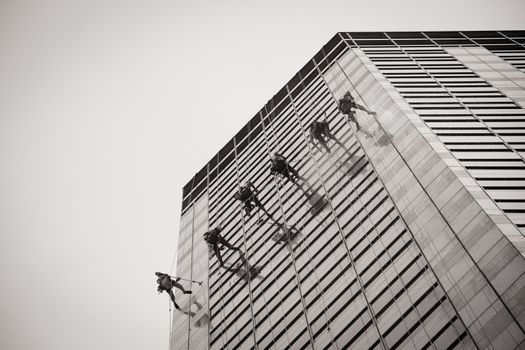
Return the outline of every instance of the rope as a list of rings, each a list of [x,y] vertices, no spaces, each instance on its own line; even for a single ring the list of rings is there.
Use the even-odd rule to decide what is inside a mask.
[[[169,336],[169,349],[167,350],[171,350],[171,339],[173,323],[172,318],[172,313],[171,302],[170,298],[168,298],[169,308],[169,331],[170,329]]]
[[[218,304],[219,308],[218,315],[220,319],[219,323],[221,328],[220,333],[220,337],[222,344],[226,344],[230,341],[228,335],[226,331],[225,322],[222,322],[226,319],[225,302],[225,294],[224,289],[232,290],[231,281],[229,277],[224,277],[228,274],[224,274],[222,268],[219,263],[219,266],[215,275],[218,280],[219,286],[218,291],[220,295]],[[208,270],[211,271],[213,263],[211,258],[215,255],[213,250],[208,249]],[[217,208],[222,208],[222,200],[228,200],[224,196],[222,199],[218,198],[219,204]],[[209,217],[209,211],[208,213],[208,230],[212,229],[209,225],[210,224]],[[235,307],[234,311],[236,319],[238,317],[237,313],[237,309]],[[208,276],[208,286],[211,286],[210,277],[212,276]],[[208,333],[210,329],[210,323],[208,323]],[[224,268],[228,271],[226,264],[224,264]],[[223,263],[226,259],[226,256],[223,257]],[[219,216],[216,220],[220,222]],[[216,258],[217,262],[218,262],[217,256]],[[223,222],[221,226],[225,223]],[[209,341],[211,342],[211,337]],[[227,279],[227,282],[224,280]],[[210,199],[211,202],[211,196]]]
[[[369,301],[366,295],[366,292],[363,281],[362,281],[356,266],[355,261],[352,255],[351,250],[348,246],[345,236],[343,235],[342,228],[336,218],[336,224],[342,237],[342,241],[346,249],[352,266],[354,271],[356,280],[363,295],[367,304],[366,308],[371,315],[374,324],[377,330],[379,329],[377,323],[377,319]],[[361,199],[358,193],[353,185],[351,181],[349,181],[350,186],[353,188],[352,192],[354,192],[361,206],[367,215],[368,219],[370,217],[367,209],[363,204]],[[338,102],[328,83],[326,81],[323,74],[320,70],[316,64],[319,73],[325,82],[325,84],[333,98],[336,103]],[[345,119],[358,143],[357,134],[348,120],[350,118],[345,118]],[[343,192],[348,198],[348,192],[347,190],[348,186],[340,187]],[[330,201],[330,206],[334,216],[337,217],[335,214],[335,209]],[[335,75],[337,86],[343,85],[337,82],[337,77],[341,77],[343,79],[340,75]],[[385,346],[384,339],[380,336],[380,340],[383,346]],[[336,177],[338,177],[338,183],[340,183],[340,176],[336,173]],[[322,187],[325,187],[324,182]],[[329,160],[333,163],[332,159]],[[364,151],[362,145],[361,147]]]
[[[285,216],[286,211],[285,205],[283,201],[279,192],[280,185],[279,187],[278,179],[282,180],[282,176],[280,177],[274,176],[274,181],[283,218],[283,230],[285,235],[286,243],[289,248],[292,265],[294,271],[294,275],[298,285],[300,286],[302,282],[301,281],[297,267],[296,260],[293,248],[290,240],[287,236],[289,232],[287,227],[293,227],[293,225],[288,225],[287,222],[288,221]],[[306,303],[301,288],[299,288],[298,291],[303,307],[306,307]],[[308,321],[308,317],[305,315],[307,322],[307,328],[311,339],[313,340],[313,332],[310,326],[310,322]],[[308,215],[301,214],[300,226],[302,231],[304,229],[305,225],[304,221]],[[301,185],[298,184],[297,180],[294,180],[294,185],[301,188],[298,188],[304,192],[304,190]],[[293,99],[292,101],[292,113],[296,114],[295,106],[293,104]],[[272,122],[273,135],[275,133],[275,127]],[[286,196],[290,191],[290,189],[284,191]],[[291,193],[291,197],[297,192],[295,191]],[[306,185],[306,179],[303,178],[303,181]],[[288,328],[288,326],[285,321],[285,328]],[[290,166],[287,161],[287,167]],[[300,155],[301,152],[297,153]]]
[[[224,291],[223,293],[224,282],[222,276],[221,268],[219,265],[218,272],[216,272],[220,275],[217,277],[219,279],[219,283],[220,287],[219,286],[220,300],[219,315],[221,315],[221,319],[223,320],[225,319],[224,302]],[[220,334],[221,340],[224,344],[228,342],[228,336],[225,330],[225,327],[224,322],[219,322],[221,326],[221,332]],[[211,267],[212,263],[210,263],[211,259],[210,255],[214,256],[213,251],[208,250],[208,269],[211,270]],[[207,228],[210,229],[210,227]],[[231,288],[231,283],[230,286]],[[211,338],[210,341],[211,343]]]
[[[252,327],[253,325],[252,334],[254,343],[254,347],[257,349],[256,329],[255,314],[253,302],[253,298],[251,284],[251,272],[249,266],[248,257],[248,253],[246,225],[246,221],[244,215],[244,207],[242,201],[238,206],[240,213],[241,217],[242,237],[244,249],[244,260],[241,256],[241,263],[247,275],[247,281],[248,297],[251,311],[252,315]],[[241,185],[240,178],[239,161],[239,157],[237,151],[236,142],[234,138],[235,146],[234,150],[235,158],[235,169],[237,181],[237,188],[240,192]],[[248,222],[251,220],[248,218]]]
[[[277,175],[273,175],[273,180],[275,191],[277,195],[277,204],[282,217],[283,223],[286,227],[286,219],[284,215],[284,211],[282,202],[281,197],[279,191],[279,184]],[[276,134],[272,119],[268,118],[270,121],[270,125],[274,131],[270,131],[269,127],[266,127],[263,121],[264,136],[268,153],[271,155],[269,138],[272,136],[276,137],[275,134]],[[283,317],[284,328],[287,333],[289,328],[287,320]],[[276,284],[279,285],[278,281],[272,272],[272,276]],[[283,299],[279,298],[279,305],[283,306],[282,300]],[[273,106],[273,99],[270,104]],[[271,264],[271,260],[267,261]],[[272,267],[272,271],[274,270]]]
[[[310,142],[306,129],[299,117],[301,114],[299,108],[295,104],[294,100],[292,98],[292,102],[296,116],[296,119],[303,136],[303,139],[306,145],[310,158],[313,162],[313,166],[320,180],[323,187],[324,187],[319,167],[315,159],[313,150],[311,149],[314,147]],[[320,280],[318,273],[312,260],[312,255],[310,252],[312,243],[307,235],[301,242],[306,242],[306,246],[303,250],[308,260],[308,264],[307,266],[318,282]],[[320,296],[321,304],[328,323],[326,327],[330,328],[329,319],[329,315],[325,298],[325,291],[319,288],[319,283],[316,283],[315,288],[316,294]],[[303,80],[302,85],[304,93],[304,98],[312,98],[316,94],[311,92],[308,94],[304,85],[304,81]],[[310,110],[303,114],[306,115],[310,114],[313,109],[313,105],[309,105]],[[304,220],[307,215],[303,215],[301,220],[303,229],[305,225]],[[315,114],[312,119],[316,120]],[[325,119],[326,121],[326,113],[324,113]],[[328,193],[325,188],[326,195]]]
[[[170,274],[174,273],[173,272],[173,271],[175,264],[177,255],[177,251],[175,249],[175,253],[174,253],[172,262],[170,270]]]

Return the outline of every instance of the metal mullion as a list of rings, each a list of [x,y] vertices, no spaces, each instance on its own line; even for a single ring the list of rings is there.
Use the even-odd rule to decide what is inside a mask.
[[[377,332],[378,337],[384,349],[389,349],[380,331],[375,314],[370,303],[366,294],[365,288],[362,280],[357,270],[354,259],[348,246],[340,224],[337,216],[335,210],[332,205],[331,200],[328,201],[333,216],[342,240],[343,244],[346,249],[348,258],[350,259],[352,267],[356,276],[359,287],[367,305],[366,307],[368,310]],[[316,61],[313,59],[315,66],[318,71],[331,95],[333,95],[334,101],[338,101],[337,100],[325,79],[323,72],[319,68]],[[324,190],[327,195],[330,196],[323,179],[321,177],[321,182]],[[316,165],[317,167],[317,160],[313,158]],[[358,142],[357,136],[355,136]],[[362,147],[361,143],[360,145],[361,149]],[[303,134],[305,133],[303,129]]]
[[[290,95],[291,100],[294,111],[294,115],[296,120],[299,124],[301,131],[303,135],[303,140],[306,140],[308,151],[309,154],[314,163],[315,171],[320,180],[322,186],[325,193],[328,195],[327,189],[326,189],[323,177],[321,175],[316,159],[314,158],[310,143],[308,141],[303,125],[298,117],[298,113],[295,105],[293,97]],[[332,333],[330,331],[330,338],[331,344],[337,346]],[[331,209],[332,213],[340,232],[340,228],[337,222],[337,218],[335,215],[333,208]],[[316,62],[312,58],[312,60],[318,72],[322,79],[322,75],[319,71]],[[314,338],[308,322],[311,338],[312,344],[314,344]],[[327,318],[328,316],[328,310],[324,304],[324,312]],[[321,296],[323,299],[323,305],[324,303],[324,291],[321,291]],[[315,274],[315,266],[313,266],[312,270]],[[332,206],[331,201],[329,201],[331,208]],[[306,311],[306,304],[303,305]],[[299,280],[299,275],[297,272],[297,277]],[[306,318],[306,312],[305,315]]]
[[[306,310],[304,298],[301,290],[300,285],[301,285],[297,269],[295,265],[295,260],[293,252],[293,248],[291,248],[292,260],[292,264],[294,268],[294,273],[296,281],[298,287],[298,292],[303,306],[303,310]],[[276,178],[277,175],[274,175],[274,186],[276,190],[278,201],[282,216],[285,229],[288,227],[286,220],[284,207],[282,201],[280,194],[279,189]],[[313,334],[305,311],[304,314],[307,327],[310,337],[310,344],[313,349]],[[270,149],[268,139],[266,133],[267,129],[264,123],[264,117],[263,120],[263,125],[266,144],[269,155],[270,153]],[[285,329],[289,329],[287,324],[285,321]],[[289,93],[287,86],[287,95],[290,96]],[[273,124],[271,119],[269,119],[270,123]],[[278,140],[275,141],[279,144]],[[288,242],[285,244],[289,244]]]
[[[194,225],[195,209],[195,201],[193,201],[192,206],[192,218],[191,243],[190,264],[190,279],[192,279],[193,259],[193,243],[194,231],[195,223]],[[188,314],[187,321],[188,319],[188,336],[187,340],[188,350],[190,350],[190,346],[191,324],[191,316],[190,318]],[[170,341],[171,339],[171,334],[170,336]]]
[[[206,182],[207,180],[206,194],[208,199],[207,212],[207,230],[210,230],[210,191],[209,170],[210,172],[209,166],[209,162],[207,165],[207,177]],[[210,273],[209,275],[210,267],[210,259],[208,259],[208,263],[207,284],[206,282],[207,288],[207,315],[211,315],[210,305],[209,301],[210,291]],[[210,348],[210,344],[211,338],[210,336],[211,332],[211,322],[208,322],[207,326],[208,332],[207,334],[208,338],[208,348]]]
[[[220,302],[219,311],[219,315],[222,311],[224,306],[224,301],[223,294],[224,296],[222,278],[219,278],[218,284],[219,282],[218,290],[220,297]],[[228,342],[228,335],[225,328],[224,322],[220,322],[221,330],[219,334],[216,338],[221,338],[223,344]],[[212,263],[210,258],[208,258],[208,300],[210,295],[210,287],[209,283],[210,279],[210,272],[213,267],[214,270],[214,263]],[[211,322],[208,322],[208,347],[211,348],[212,339],[210,330]],[[221,190],[223,184],[221,182],[221,186],[217,188],[217,199],[220,200],[218,195]],[[208,230],[211,228],[209,219],[210,217],[210,210],[208,210]],[[208,308],[210,317],[211,315],[211,309],[208,301]],[[218,215],[220,215],[218,208],[215,208],[217,213],[217,222],[218,220]],[[207,189],[208,196],[210,196],[210,190],[208,186]],[[209,186],[209,175],[207,180]],[[226,341],[222,340],[223,337],[225,337]],[[208,253],[208,257],[210,257],[210,253]]]
[[[252,324],[252,332],[254,344],[254,348],[258,349],[257,341],[256,336],[256,331],[255,314],[253,308],[253,297],[251,287],[251,281],[250,277],[251,271],[247,271],[248,277],[247,285],[248,289],[250,308],[252,316],[251,318]],[[242,212],[242,203],[239,206],[242,223],[242,230],[245,254],[245,258],[247,261],[248,254],[247,241],[246,236],[246,232],[245,228],[246,224],[244,216]],[[240,189],[239,167],[237,150],[235,137],[234,139],[235,169],[237,176],[237,188]],[[246,266],[243,267],[246,268]]]

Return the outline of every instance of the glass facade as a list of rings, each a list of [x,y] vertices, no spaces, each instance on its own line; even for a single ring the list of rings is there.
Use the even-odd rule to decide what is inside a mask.
[[[525,31],[505,32],[398,32],[338,33],[314,56],[184,188],[178,255],[177,276],[204,282],[191,285],[193,295],[176,295],[186,313],[175,313],[170,349],[488,349],[516,349],[525,347],[525,171],[524,151],[525,141],[524,81]],[[220,267],[201,235],[222,223],[222,235],[232,244],[240,248],[246,258],[245,268],[232,272]],[[249,179],[259,191],[258,196],[267,211],[283,226],[274,224],[261,210],[244,217],[241,203],[232,196]],[[294,184],[270,174],[270,157],[275,151],[283,155],[305,180]],[[312,122],[326,120],[336,140],[330,142],[330,152],[318,149],[310,142],[309,129]],[[339,112],[337,101],[350,91],[356,103],[376,114],[357,109],[356,123]],[[240,263],[239,253],[226,249],[221,252],[227,266]]]

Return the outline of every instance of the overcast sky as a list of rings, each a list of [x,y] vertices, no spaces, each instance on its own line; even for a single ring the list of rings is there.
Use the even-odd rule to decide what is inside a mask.
[[[345,1],[109,0],[1,0],[0,11],[0,349],[82,350],[105,349],[167,349],[169,321],[167,294],[157,295],[153,271],[170,271],[176,249],[182,187],[337,31],[525,29],[525,4],[524,0]]]

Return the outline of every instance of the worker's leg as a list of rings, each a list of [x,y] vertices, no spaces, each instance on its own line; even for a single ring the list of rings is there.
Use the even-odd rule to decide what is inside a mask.
[[[289,181],[294,182],[294,179],[291,173],[289,172],[285,172],[282,174],[284,178],[288,179]]]
[[[219,243],[220,243],[224,246],[225,246],[230,249],[235,250],[240,250],[239,248],[235,247],[229,243],[229,242],[224,239],[225,238],[220,237],[219,239]]]
[[[331,133],[329,125],[327,124],[325,128],[324,129],[324,135],[329,139],[336,140],[335,136]]]
[[[256,195],[253,195],[251,199],[251,200],[254,204],[256,206],[261,209],[261,210],[266,211],[262,204]]]
[[[277,223],[277,222],[273,217],[266,209],[262,204],[255,194],[252,198],[252,199],[256,206],[262,210],[271,220]]]
[[[359,130],[360,130],[360,126],[358,121],[357,118],[356,114],[356,110],[352,110],[352,119],[355,123],[356,125],[356,129]]]
[[[171,289],[167,291],[173,303],[175,308],[178,310],[180,309],[179,305],[176,303],[175,298],[175,297],[172,290]]]
[[[290,176],[289,175],[289,173],[287,169],[287,166],[283,166],[283,167],[278,168],[278,173],[283,176],[286,177]]]
[[[328,154],[329,152],[330,154],[330,150],[329,148],[326,139],[325,141],[323,137],[321,142],[321,139],[320,142],[323,147],[324,147]]]
[[[213,250],[218,260],[221,267],[224,267],[224,264],[221,255],[220,250],[218,246],[218,244],[215,244],[213,248]]]
[[[297,170],[293,167],[290,165],[288,165],[288,169],[289,173],[290,173],[297,179],[303,179],[299,174]]]
[[[250,200],[248,200],[243,202],[246,215],[249,216],[251,215],[251,210],[253,209],[253,205],[251,204]]]
[[[191,294],[192,292],[188,290],[188,291],[184,289],[184,287],[180,284],[176,282],[172,282],[173,287],[175,287],[182,291],[185,294]]]

